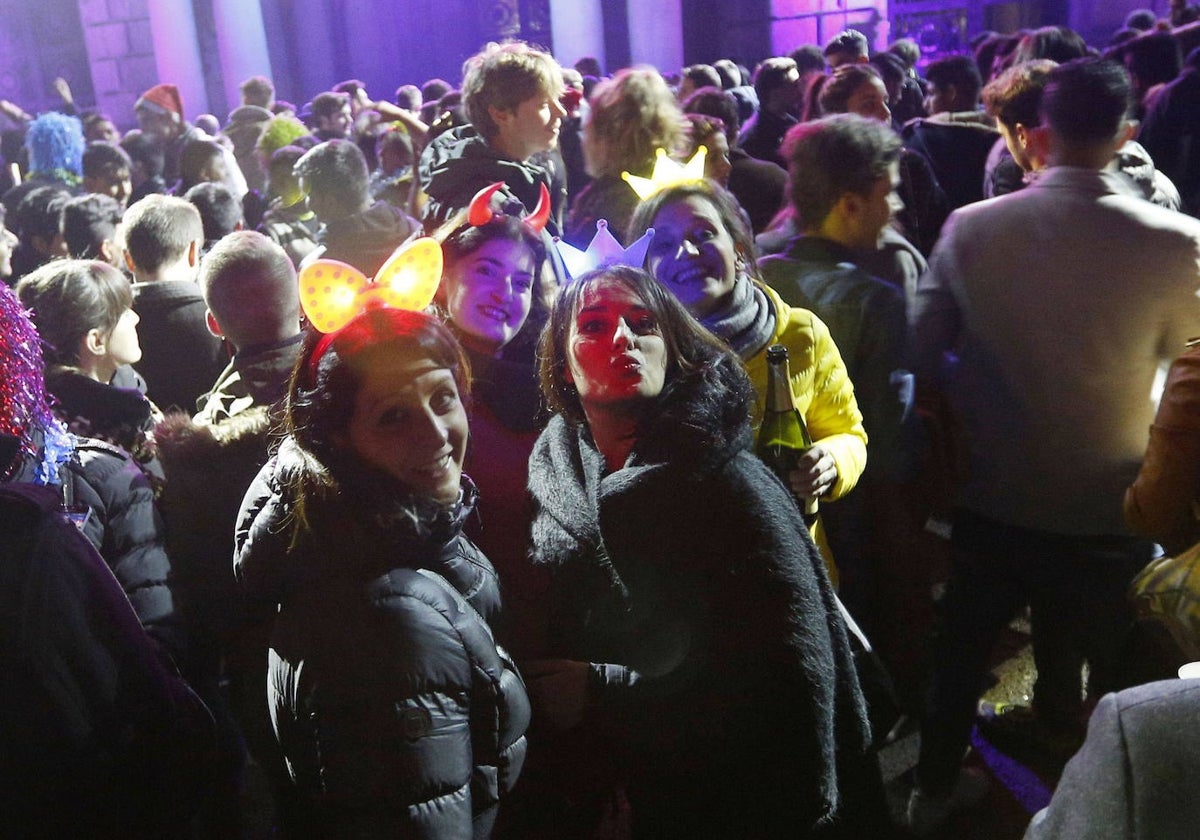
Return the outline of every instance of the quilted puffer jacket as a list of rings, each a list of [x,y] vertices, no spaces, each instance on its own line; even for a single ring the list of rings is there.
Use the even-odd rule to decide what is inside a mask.
[[[462,502],[449,511],[401,498],[381,475],[365,476],[309,511],[309,527],[294,541],[287,476],[301,467],[301,455],[294,441],[285,440],[278,455],[265,466],[245,496],[236,535],[235,570],[249,598],[263,608],[278,609],[270,645],[267,700],[276,736],[306,813],[297,822],[311,827],[313,837],[487,838],[490,834],[500,798],[512,787],[523,763],[529,707],[523,684],[506,653],[495,644],[488,622],[499,610],[498,582],[492,565],[461,533],[462,522],[474,508],[475,489],[465,477]]]

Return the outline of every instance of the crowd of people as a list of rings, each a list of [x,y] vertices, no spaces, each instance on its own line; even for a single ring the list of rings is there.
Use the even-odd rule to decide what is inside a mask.
[[[1199,49],[1184,60],[1170,26],[1187,24],[1190,7],[1174,2],[1169,22],[1134,16],[1103,52],[1064,27],[977,37],[972,54],[929,56],[905,38],[878,52],[854,29],[747,68],[727,59],[666,72],[644,65],[604,73],[595,58],[568,67],[520,40],[489,44],[466,62],[457,88],[437,78],[375,101],[360,80],[342,82],[299,108],[276,99],[270,79],[251,77],[228,119],[188,118],[177,87],[159,83],[138,98],[129,132],[113,116],[79,109],[61,79],[62,109],[33,116],[6,101],[0,222],[0,475],[2,651],[0,834],[33,837],[243,837],[246,765],[252,758],[268,785],[277,837],[850,838],[932,835],[986,794],[987,778],[963,761],[972,732],[1057,746],[1067,764],[1062,792],[1031,824],[1028,837],[1118,837],[1153,811],[1156,837],[1187,836],[1188,812],[1164,815],[1131,775],[1124,787],[1107,776],[1114,761],[1157,780],[1197,767],[1142,708],[1190,720],[1200,699],[1170,681],[1180,653],[1138,627],[1125,591],[1162,548],[1179,553],[1200,539],[1195,335],[1200,333]],[[1006,624],[1028,609],[1038,678],[1030,707],[980,706],[992,650]],[[753,454],[777,347],[786,347],[791,400],[807,434],[792,463],[774,471]],[[920,754],[904,814],[890,814],[876,753],[908,720],[920,727]],[[1121,717],[1141,733],[1134,762],[1112,743]]]

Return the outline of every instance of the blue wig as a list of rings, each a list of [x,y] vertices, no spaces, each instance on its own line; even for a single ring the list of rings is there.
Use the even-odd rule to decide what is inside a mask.
[[[86,145],[80,120],[57,112],[48,112],[39,116],[29,124],[24,144],[29,152],[29,168],[31,173],[38,172],[50,173],[55,171],[82,176],[82,157]]]

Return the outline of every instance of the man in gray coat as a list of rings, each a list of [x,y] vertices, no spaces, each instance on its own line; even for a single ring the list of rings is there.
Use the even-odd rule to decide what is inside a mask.
[[[948,219],[909,314],[918,375],[940,378],[962,438],[963,459],[953,523],[954,561],[935,644],[934,671],[909,817],[916,833],[931,832],[963,798],[954,791],[993,641],[1018,608],[1031,605],[1037,679],[1032,713],[1042,736],[1082,740],[1080,665],[1090,664],[1089,689],[1095,696],[1131,685],[1122,649],[1128,619],[1125,591],[1135,572],[1151,558],[1153,546],[1132,536],[1122,520],[1122,497],[1139,467],[1155,408],[1152,383],[1200,324],[1200,222],[1137,197],[1108,165],[1129,136],[1130,81],[1121,65],[1097,59],[1082,59],[1053,68],[1042,98],[1038,141],[1046,144],[1047,169],[1025,190],[961,208]]]
[[[1090,720],[1086,743],[1067,766],[1049,806],[1034,816],[1024,840],[1067,838],[1074,840],[1189,840],[1196,837],[1200,821],[1200,798],[1195,796],[1195,783],[1200,767],[1200,679],[1157,681],[1103,697]]]

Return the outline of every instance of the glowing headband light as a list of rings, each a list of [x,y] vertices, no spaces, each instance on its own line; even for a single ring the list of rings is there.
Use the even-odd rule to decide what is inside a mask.
[[[442,271],[442,254],[440,245],[431,238],[419,238],[402,245],[394,251],[372,279],[354,267],[340,261],[319,259],[302,268],[299,278],[300,303],[306,316],[315,329],[325,334],[316,348],[309,362],[310,376],[314,383],[317,365],[337,333],[359,315],[376,307],[420,311],[430,304],[438,287]]]
[[[685,165],[681,165],[669,157],[663,148],[656,149],[656,160],[650,179],[634,175],[626,171],[622,173],[622,177],[643,201],[663,190],[680,184],[701,181],[704,177],[704,166],[708,148],[700,144],[692,157]]]
[[[571,277],[576,279],[587,271],[616,265],[626,265],[641,268],[654,233],[654,229],[648,229],[645,234],[628,248],[623,248],[609,230],[607,221],[601,219],[596,222],[596,232],[586,250],[581,250],[558,239],[554,242]]]

